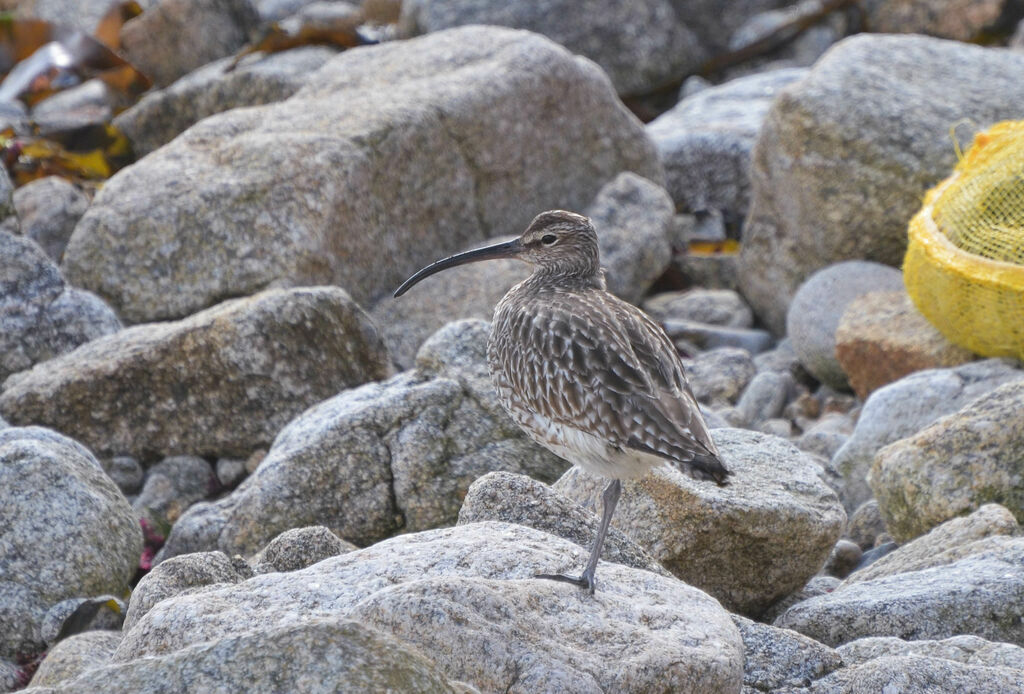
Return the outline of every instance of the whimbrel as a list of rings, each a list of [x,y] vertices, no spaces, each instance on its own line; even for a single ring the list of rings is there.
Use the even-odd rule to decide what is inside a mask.
[[[603,491],[603,513],[586,567],[580,576],[541,573],[538,577],[573,583],[594,592],[596,569],[607,530],[621,491],[621,480],[640,477],[653,468],[666,463],[697,478],[724,484],[730,473],[722,463],[688,383],[676,349],[660,327],[637,308],[606,292],[596,233],[588,217],[557,210],[538,214],[520,238],[444,258],[418,271],[395,291],[396,298],[426,277],[460,264],[498,258],[516,258],[534,266],[533,275],[511,289],[495,307],[487,349],[489,370],[502,405],[532,439],[569,462],[611,480]]]

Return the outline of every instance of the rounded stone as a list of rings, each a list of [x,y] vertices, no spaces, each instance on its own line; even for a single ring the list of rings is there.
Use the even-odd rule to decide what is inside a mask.
[[[803,366],[821,382],[833,388],[844,390],[849,388],[848,378],[836,356],[836,332],[847,306],[855,299],[863,294],[881,289],[898,289],[903,287],[902,274],[894,268],[877,263],[862,261],[846,261],[825,268],[815,273],[804,282],[796,292],[787,312],[786,329],[794,350]]]
[[[53,431],[37,427],[21,428],[11,427],[0,432],[0,577],[0,657],[37,653],[44,648],[42,626],[50,607],[69,598],[124,594],[136,569],[142,548],[142,532],[130,505],[90,452],[80,444]]]

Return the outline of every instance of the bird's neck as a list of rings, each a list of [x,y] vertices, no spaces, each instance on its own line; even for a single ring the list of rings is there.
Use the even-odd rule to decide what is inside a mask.
[[[550,267],[537,267],[532,274],[523,284],[528,288],[535,291],[541,291],[547,289],[553,289],[575,291],[590,289],[606,290],[605,269],[598,267],[582,271],[578,269],[570,269],[548,266]]]

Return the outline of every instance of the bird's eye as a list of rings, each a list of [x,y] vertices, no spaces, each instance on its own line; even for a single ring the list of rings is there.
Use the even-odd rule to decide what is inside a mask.
[[[545,245],[549,246],[554,244],[557,240],[556,236],[552,234],[546,234],[541,238],[541,242]]]

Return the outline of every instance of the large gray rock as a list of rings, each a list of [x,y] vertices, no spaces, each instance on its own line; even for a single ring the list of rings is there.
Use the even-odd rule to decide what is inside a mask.
[[[0,412],[13,423],[44,423],[84,442],[98,452],[152,459],[168,455],[244,456],[270,443],[280,428],[302,410],[344,388],[387,376],[389,359],[372,323],[344,291],[333,286],[284,290],[269,290],[252,297],[228,301],[181,321],[140,325],[94,341],[34,369],[9,378],[0,397]]]
[[[135,156],[141,157],[164,145],[193,124],[211,115],[234,108],[268,104],[283,100],[295,93],[324,63],[336,54],[338,50],[325,46],[308,46],[263,56],[256,62],[244,62],[228,73],[224,69],[233,62],[233,58],[225,58],[203,66],[162,89],[151,91],[135,104],[114,118],[113,124],[131,140]]]
[[[477,240],[522,231],[535,214],[549,208],[582,209],[608,180],[627,169],[658,182],[664,177],[652,144],[597,67],[538,35],[491,27],[465,27],[416,39],[348,50],[325,64],[293,97],[276,104],[228,111],[205,119],[167,145],[109,179],[74,232],[63,262],[69,280],[106,297],[131,322],[180,317],[227,297],[248,294],[272,284],[342,284],[360,304],[381,297],[422,265]]]
[[[526,476],[505,472],[491,472],[479,478],[470,486],[458,516],[458,525],[487,521],[498,521],[519,524],[561,537],[589,550],[596,536],[599,523],[599,517],[542,482]],[[605,561],[618,563],[667,575],[671,575],[646,552],[617,528],[610,527],[604,543],[601,558]]]
[[[847,307],[860,296],[873,291],[888,289],[895,290],[904,288],[902,274],[896,269],[876,263],[860,261],[848,261],[829,266],[816,272],[801,285],[793,297],[787,313],[786,332],[802,365],[821,382],[837,390],[849,390],[848,377],[836,355],[836,332]]]
[[[246,43],[258,25],[259,17],[250,0],[160,0],[149,9],[126,23],[120,33],[121,51],[124,56],[159,86],[165,86],[199,66],[233,53]]]
[[[586,560],[587,551],[570,542],[523,526],[489,522],[403,535],[361,550],[334,557],[297,572],[262,574],[242,583],[210,588],[160,601],[127,632],[113,659],[128,665],[185,653],[201,644],[217,643],[238,633],[264,634],[321,620],[352,620],[379,630],[432,657],[436,666],[449,678],[469,683],[482,691],[514,691],[645,692],[657,689],[684,692],[739,691],[743,675],[743,643],[727,612],[714,599],[684,583],[649,572],[609,563],[600,564],[601,587],[593,598],[576,587],[534,577],[536,573],[575,570]]]
[[[669,265],[671,253],[669,238],[673,215],[671,199],[661,187],[633,173],[624,172],[605,185],[584,212],[591,218],[597,231],[602,265],[605,269],[608,290],[635,304]],[[406,368],[412,365],[416,352],[425,339],[450,321],[466,318],[491,319],[495,305],[512,286],[529,275],[530,267],[517,260],[496,260],[457,267],[422,282],[413,291],[397,300],[388,295],[375,304],[371,311],[397,364]]]
[[[734,615],[733,619],[740,631],[744,645],[745,654],[743,694],[781,690],[790,687],[798,687],[832,672],[843,665],[843,660],[835,650],[801,634],[791,631],[756,622]]]
[[[52,260],[59,262],[75,226],[89,206],[90,197],[73,184],[60,176],[48,176],[22,185],[13,193],[13,203],[19,217],[21,234],[37,242]]]
[[[850,667],[840,669],[815,682],[807,689],[801,691],[811,694],[875,694],[892,691],[904,694],[930,694],[934,692],[954,692],[968,694],[1018,694],[1022,692],[1020,671],[1013,668],[966,665],[945,659],[912,655],[899,656],[887,655]]]
[[[1024,671],[1024,648],[1013,644],[989,641],[975,636],[963,635],[941,640],[916,640],[906,641],[892,637],[865,637],[839,646],[837,650],[848,667],[885,656],[898,655],[917,655],[934,658],[940,658],[970,665],[1015,668]]]
[[[50,607],[69,598],[125,593],[134,574],[142,548],[142,533],[131,507],[88,450],[75,441],[43,428],[32,427],[0,429],[0,659],[34,655],[45,649],[41,626]]]
[[[80,692],[106,692],[110,694],[212,692],[227,694],[275,694],[282,691],[324,694],[340,691],[367,692],[423,692],[431,694],[455,694],[458,690],[422,653],[355,621],[327,616],[257,631],[233,632],[227,629],[221,638],[162,655],[92,669],[53,688],[31,689],[32,694],[70,694]]]
[[[775,621],[775,625],[792,629],[833,646],[866,636],[893,636],[906,639],[943,639],[962,634],[972,634],[986,639],[1024,645],[1024,538],[994,536],[985,550],[943,565],[843,585],[829,593],[808,599],[791,607]]]
[[[448,325],[421,348],[416,368],[386,381],[348,390],[307,410],[283,429],[256,471],[226,498],[193,507],[174,528],[164,549],[164,556],[202,549],[219,549],[228,553],[253,554],[286,529],[322,524],[343,539],[364,546],[402,530],[415,531],[454,523],[468,488],[475,479],[492,470],[505,470],[553,481],[568,464],[530,441],[499,405],[487,372],[485,350],[488,325],[482,321],[464,321]]]
[[[944,415],[954,413],[975,399],[1005,383],[1024,380],[1024,372],[1011,360],[990,359],[952,368],[918,372],[873,392],[865,402],[850,438],[836,453],[832,462],[844,479],[844,502],[849,512],[874,495],[865,479],[876,453],[888,444],[913,435]]]
[[[944,521],[971,511],[988,502],[1001,503],[1018,518],[1024,518],[1024,498],[1021,481],[1024,476],[1024,381],[1003,385],[967,405],[958,412],[944,417],[912,436],[886,446],[876,456],[868,476],[868,482],[874,492],[887,528],[896,540],[902,542],[922,534]]]
[[[926,533],[847,577],[847,584],[943,565],[964,557],[979,553],[998,545],[1002,540],[984,540],[995,537],[1019,535],[1021,531],[1020,525],[1008,509],[997,504],[986,504],[968,516],[956,518],[945,522]]]
[[[695,480],[667,466],[657,469],[639,480],[626,482],[612,523],[642,547],[677,577],[714,595],[730,609],[756,618],[773,602],[799,589],[820,569],[839,535],[846,516],[837,497],[819,477],[820,466],[788,442],[765,434],[739,429],[716,429],[712,432],[726,466],[734,473],[724,488],[702,480]],[[596,503],[606,481],[573,468],[554,485],[555,489],[581,503]]]
[[[947,175],[957,159],[949,140],[949,125],[968,119],[980,129],[996,121],[1019,117],[1024,85],[1018,77],[1024,69],[1024,55],[924,37],[861,35],[841,41],[816,63],[806,78],[784,89],[772,104],[754,151],[752,169],[753,195],[740,255],[740,287],[758,314],[777,333],[782,331],[788,304],[800,283],[819,268],[845,259],[864,259],[899,266],[906,248],[906,222],[919,209],[923,192]]]
[[[102,666],[109,660],[121,639],[122,635],[119,631],[105,630],[92,630],[63,639],[51,648],[31,680],[31,687],[54,687],[67,680],[73,679],[87,670]]]
[[[128,632],[156,605],[166,599],[200,590],[207,586],[238,583],[252,577],[253,572],[244,562],[238,563],[223,553],[214,551],[194,553],[171,558],[161,563],[143,577],[132,592],[123,627],[124,632]]]
[[[122,326],[115,313],[95,295],[66,285],[57,266],[33,240],[0,231],[0,382],[13,373],[28,369],[37,363],[53,358],[95,338],[118,331]]]
[[[655,145],[666,172],[667,187],[678,209],[693,212],[720,211],[730,226],[739,226],[748,211],[750,195],[750,160],[754,144],[772,100],[780,89],[805,76],[807,69],[783,69],[756,74],[703,90],[681,101],[645,127]]]
[[[605,269],[608,291],[631,303],[638,304],[651,286],[669,267],[672,251],[670,242],[674,213],[672,201],[664,189],[655,183],[627,171],[603,187],[594,200],[586,209],[586,215],[592,219],[598,234],[602,265]]]
[[[542,2],[521,3],[502,0],[404,0],[398,29],[405,37],[472,24],[498,25],[537,32],[564,46],[573,52],[594,60],[608,75],[620,95],[627,96],[645,93],[697,68],[707,57],[696,34],[684,24],[687,15],[677,15],[670,0],[650,0],[639,3],[625,3],[606,0],[546,0]]]

